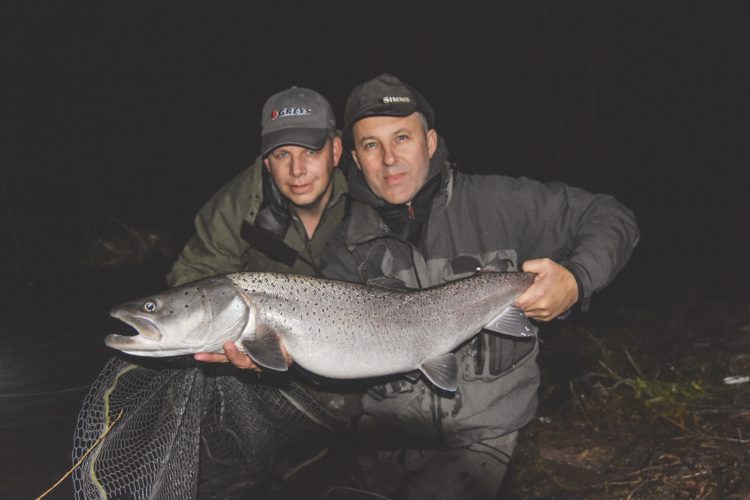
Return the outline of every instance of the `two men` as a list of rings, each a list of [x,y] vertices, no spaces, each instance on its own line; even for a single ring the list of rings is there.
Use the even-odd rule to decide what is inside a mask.
[[[536,282],[517,301],[529,317],[548,322],[577,305],[586,310],[592,294],[610,282],[627,261],[638,239],[638,229],[632,213],[610,196],[593,194],[558,183],[544,184],[524,178],[466,175],[451,169],[446,145],[435,129],[435,113],[423,95],[386,73],[357,87],[346,102],[344,135],[345,160],[354,162],[348,181],[352,204],[346,220],[332,233],[333,228],[343,217],[343,180],[334,168],[343,148],[332,135],[323,146],[292,135],[291,128],[274,128],[275,121],[297,116],[297,126],[304,130],[304,105],[265,106],[263,118],[263,160],[228,185],[203,208],[196,219],[197,232],[170,274],[170,284],[178,284],[209,274],[242,270],[317,273],[336,279],[390,285],[397,281],[406,287],[423,288],[458,279],[484,267],[509,271],[522,270],[537,273]],[[376,449],[361,456],[359,466],[379,493],[436,498],[494,498],[516,444],[517,431],[534,416],[539,379],[537,342],[482,333],[459,349],[459,384],[455,395],[439,394],[426,381],[400,377],[370,389],[362,398],[364,413],[357,424],[361,436],[375,435]],[[230,361],[239,367],[257,369],[250,359],[227,343],[224,355],[199,354],[195,358],[205,361]],[[297,166],[320,156],[333,179],[327,186],[324,176],[299,175]],[[383,436],[399,436],[396,447],[383,450]]]
[[[424,288],[463,277],[483,267],[537,273],[534,283],[517,301],[529,317],[547,321],[567,312],[576,302],[585,310],[593,293],[608,284],[629,258],[640,234],[632,213],[610,196],[592,194],[558,183],[544,184],[523,178],[466,175],[451,169],[446,145],[434,128],[435,116],[432,107],[418,92],[391,75],[384,74],[357,87],[348,98],[345,113],[344,144],[357,168],[350,171],[349,188],[353,200],[349,215],[331,239],[324,253],[324,276],[368,283],[401,281],[407,287]],[[361,465],[375,477],[387,462],[391,466],[378,491],[387,495],[397,489],[407,497],[454,498],[494,498],[515,446],[517,431],[534,416],[539,378],[536,340],[529,341],[483,333],[459,349],[459,384],[455,395],[438,394],[426,381],[401,378],[369,390],[362,399],[364,414],[359,423],[362,433],[400,433],[421,443],[386,452],[375,452]]]

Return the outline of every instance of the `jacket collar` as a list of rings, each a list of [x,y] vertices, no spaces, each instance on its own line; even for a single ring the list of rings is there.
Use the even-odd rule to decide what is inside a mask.
[[[394,207],[378,197],[371,191],[362,174],[350,157],[346,155],[348,163],[349,194],[356,203],[352,204],[345,238],[347,246],[351,248],[357,245],[376,238],[388,236],[395,237],[378,212],[388,206]],[[436,176],[441,176],[440,187],[434,195],[432,202],[432,211],[439,210],[448,205],[452,188],[452,173],[451,164],[448,158],[448,150],[444,140],[439,135],[437,149],[430,161],[430,170],[425,185]]]
[[[336,205],[341,199],[347,195],[349,191],[346,177],[340,166],[339,168],[335,168],[332,174],[333,179],[332,180],[333,187],[331,197],[327,206],[330,207]]]

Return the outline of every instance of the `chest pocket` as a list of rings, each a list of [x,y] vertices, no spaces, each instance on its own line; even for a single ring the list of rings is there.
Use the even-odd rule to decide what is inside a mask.
[[[531,352],[534,346],[534,342],[514,339],[497,335],[493,333],[481,333],[459,350],[458,354],[461,366],[462,377],[467,380],[491,378],[495,378],[513,367],[517,363]],[[480,269],[501,272],[513,272],[517,270],[517,255],[514,249],[505,249],[478,255],[460,255],[447,262],[443,270],[442,277],[444,281],[451,281],[465,277],[475,273]]]
[[[392,262],[392,257],[388,251],[384,242],[378,242],[366,249],[366,254],[357,268],[358,273],[362,282],[367,283],[380,280],[385,277],[389,277],[382,271],[383,263],[387,259]]]
[[[486,379],[495,379],[510,370],[531,353],[536,342],[535,338],[525,339],[518,339],[505,337],[492,333],[482,332],[463,347],[458,352],[461,375],[465,380]]]
[[[405,244],[396,244],[392,241],[378,241],[368,247],[365,254],[357,268],[358,273],[362,282],[395,288],[401,288],[405,287],[416,288],[417,286],[412,265],[411,251],[409,246]]]
[[[471,255],[463,254],[453,258],[446,263],[442,271],[441,279],[445,282],[454,281],[461,278],[467,277],[475,273],[480,269],[501,272],[510,272],[518,270],[517,261],[517,255],[514,249],[506,249],[475,255]]]

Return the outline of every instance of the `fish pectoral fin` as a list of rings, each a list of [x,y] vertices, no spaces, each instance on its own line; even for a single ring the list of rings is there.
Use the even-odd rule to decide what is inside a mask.
[[[288,365],[281,348],[281,337],[277,331],[267,325],[257,325],[255,333],[254,340],[243,340],[242,344],[248,354],[255,363],[266,368],[282,371],[288,370]]]
[[[516,306],[512,305],[507,308],[498,316],[492,320],[484,328],[498,333],[520,337],[530,337],[536,335],[538,328],[532,324],[523,311]]]
[[[452,392],[456,390],[457,386],[458,363],[455,354],[451,353],[447,353],[425,361],[419,368],[424,374],[433,384],[442,389]]]

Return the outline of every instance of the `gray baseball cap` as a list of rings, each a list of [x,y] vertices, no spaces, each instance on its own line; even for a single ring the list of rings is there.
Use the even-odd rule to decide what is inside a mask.
[[[434,111],[427,100],[417,91],[391,74],[385,73],[358,86],[352,91],[347,101],[345,109],[343,137],[348,150],[352,147],[352,131],[355,122],[363,118],[371,116],[408,116],[417,111],[422,113],[425,117],[429,128],[434,128],[435,116]]]
[[[335,117],[330,103],[320,94],[312,90],[300,87],[291,88],[273,95],[264,104],[261,121],[262,130],[261,145],[261,153],[263,157],[276,147],[287,144],[296,145],[316,150],[323,147],[331,132],[336,130]]]

